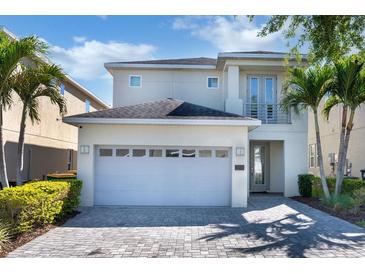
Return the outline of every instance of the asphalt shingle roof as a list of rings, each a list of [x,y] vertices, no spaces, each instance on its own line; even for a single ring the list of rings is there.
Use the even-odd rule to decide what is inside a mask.
[[[194,58],[174,59],[168,59],[154,60],[136,61],[116,62],[112,62],[109,64],[163,64],[184,65],[216,65],[217,60],[213,58],[200,57],[198,58]]]
[[[166,100],[154,101],[135,105],[119,107],[110,109],[91,112],[65,117],[68,118],[99,118],[132,119],[200,119],[223,120],[254,120],[254,119],[235,114],[229,113],[198,105],[174,99],[164,99]]]

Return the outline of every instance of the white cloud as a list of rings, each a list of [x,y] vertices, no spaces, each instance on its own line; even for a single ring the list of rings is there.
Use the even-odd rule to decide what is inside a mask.
[[[106,15],[98,15],[96,16],[102,19],[102,20],[106,20],[108,16]]]
[[[118,42],[115,41],[103,42],[95,40],[88,40],[81,37],[74,37],[75,45],[69,48],[65,48],[54,45],[50,47],[50,56],[53,62],[61,65],[68,74],[75,78],[85,80],[106,79],[106,75],[107,73],[104,67],[105,62],[132,60],[152,59],[156,49],[153,45],[145,44],[134,44]]]
[[[75,43],[82,43],[86,41],[86,37],[82,36],[74,36],[73,39]]]
[[[258,32],[262,26],[257,26],[254,22],[250,22],[247,17],[235,17],[213,16],[204,16],[200,17],[190,16],[176,18],[173,22],[172,28],[176,30],[185,30],[190,31],[191,35],[200,39],[211,43],[221,51],[239,51],[262,50],[286,50],[286,44],[281,33],[280,32],[272,34],[266,37],[257,37]]]

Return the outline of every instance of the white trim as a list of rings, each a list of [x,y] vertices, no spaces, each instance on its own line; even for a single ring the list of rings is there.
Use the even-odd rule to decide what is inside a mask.
[[[219,83],[220,81],[219,76],[207,76],[207,88],[210,89],[219,89]],[[216,78],[217,80],[217,87],[209,87],[209,78]]]
[[[277,53],[273,54],[257,53],[230,53],[220,52],[222,53],[218,53],[218,58],[241,58],[260,59],[284,59],[286,58],[288,54],[286,53]],[[305,61],[307,58],[307,54],[301,54],[302,57]],[[290,59],[294,59],[296,58],[291,56]]]
[[[128,68],[138,68],[159,69],[200,69],[215,70],[217,66],[213,65],[191,65],[171,64],[136,64],[116,63],[105,63],[104,66],[107,69]]]
[[[256,119],[248,120],[223,120],[195,119],[137,119],[115,118],[86,118],[68,117],[64,117],[63,121],[70,124],[109,124],[144,125],[206,125],[229,126],[256,126],[256,127],[261,125],[261,121]]]
[[[140,75],[129,75],[128,80],[128,87],[131,88],[142,88],[142,76]],[[131,83],[131,78],[133,77],[139,77],[140,79],[140,85],[138,86],[132,86]]]

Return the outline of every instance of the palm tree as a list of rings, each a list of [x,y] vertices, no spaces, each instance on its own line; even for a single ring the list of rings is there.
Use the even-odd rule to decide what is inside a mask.
[[[23,170],[24,148],[24,137],[26,125],[26,119],[29,115],[32,123],[40,121],[38,101],[40,97],[46,97],[54,104],[58,106],[60,114],[63,115],[66,111],[66,101],[59,91],[59,84],[65,77],[60,67],[56,65],[41,64],[34,67],[28,67],[22,66],[21,71],[14,79],[12,86],[13,89],[18,95],[23,104],[20,127],[17,154],[17,163],[16,167],[17,185],[21,184],[23,181],[22,174]]]
[[[10,40],[4,33],[0,33],[0,179],[4,186],[9,188],[4,150],[2,121],[3,115],[3,111],[10,107],[12,102],[10,82],[12,77],[17,73],[19,64],[24,58],[28,58],[28,59],[36,62],[39,58],[38,55],[45,52],[47,48],[45,43],[39,40],[37,37],[33,36],[17,40]]]
[[[341,192],[347,153],[350,136],[353,126],[355,111],[361,104],[365,102],[365,77],[363,69],[364,65],[364,61],[359,61],[356,57],[352,56],[339,61],[334,64],[334,79],[331,85],[331,92],[332,96],[326,101],[323,111],[328,120],[331,109],[335,106],[341,104],[342,106],[342,115],[338,161],[338,165],[336,175],[336,181],[335,196],[339,195]],[[350,110],[349,117],[347,115]]]
[[[318,107],[324,95],[328,92],[328,88],[331,82],[332,76],[332,68],[326,65],[324,66],[315,65],[306,69],[299,67],[294,68],[289,70],[289,78],[284,86],[285,93],[282,100],[282,106],[288,111],[292,106],[297,113],[301,110],[311,108],[314,114],[315,130],[316,134],[317,152],[320,171],[321,182],[324,194],[326,198],[330,197],[325,175],[323,163],[323,159],[318,118]]]

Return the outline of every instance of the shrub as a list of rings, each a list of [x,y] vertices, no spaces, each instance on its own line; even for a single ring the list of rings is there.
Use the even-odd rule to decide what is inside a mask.
[[[351,195],[354,191],[363,187],[365,187],[365,181],[364,181],[360,179],[349,178],[345,178],[343,182],[342,189],[342,194],[347,194]],[[313,181],[312,193],[314,197],[321,197],[323,196],[323,192],[320,178],[319,177],[315,177]],[[332,177],[327,177],[326,179],[329,190],[332,194],[335,192],[336,178]]]
[[[20,186],[5,189],[0,192],[0,217],[6,222],[10,224],[11,228],[14,233],[19,233],[31,230],[36,227],[45,226],[43,225],[54,223],[56,219],[60,219],[74,210],[77,206],[79,202],[79,196],[82,183],[78,180],[68,181],[47,181],[33,182]]]
[[[302,174],[298,175],[298,182],[299,192],[301,196],[306,197],[311,197],[312,195],[312,184],[314,177],[314,175],[308,174]]]
[[[328,199],[324,198],[321,200],[324,204],[329,206],[333,208],[336,212],[347,210],[352,210],[356,207],[354,199],[349,195],[347,194],[341,194],[336,197],[332,196],[332,197]]]
[[[10,237],[11,235],[9,226],[4,223],[0,220],[0,250],[2,250],[10,241]]]
[[[353,197],[355,206],[354,210],[355,212],[353,213],[359,213],[360,211],[360,207],[364,205],[365,205],[365,187],[361,187],[363,188],[357,189],[355,190],[352,195]]]
[[[69,185],[69,190],[65,200],[64,201],[63,207],[60,215],[60,219],[70,214],[79,206],[82,186],[82,181],[77,179],[68,179],[66,180],[62,180],[62,182],[65,182]],[[60,180],[50,180],[50,182],[61,182]]]

